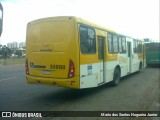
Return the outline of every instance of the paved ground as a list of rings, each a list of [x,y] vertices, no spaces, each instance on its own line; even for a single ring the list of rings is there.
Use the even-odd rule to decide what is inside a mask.
[[[24,66],[20,65],[18,66],[7,66],[9,67],[0,66],[0,111],[145,111],[149,111],[160,110],[160,79],[159,81],[160,75],[160,68],[148,68],[144,69],[141,73],[131,75],[122,79],[120,84],[116,87],[112,87],[108,84],[97,88],[78,90],[74,90],[72,89],[49,86],[34,85],[26,84],[25,77],[25,70]],[[45,118],[48,120],[60,120],[75,120],[79,120],[83,119],[87,120],[91,118],[73,118],[70,117],[66,118],[63,117],[59,118]],[[103,119],[108,119],[106,118],[92,118],[92,119],[98,120]],[[110,120],[115,119],[120,119],[118,118],[108,118]],[[132,119],[134,118],[120,118],[122,119]],[[149,118],[152,119],[157,120],[160,118]],[[137,118],[142,120],[146,118],[144,118]]]

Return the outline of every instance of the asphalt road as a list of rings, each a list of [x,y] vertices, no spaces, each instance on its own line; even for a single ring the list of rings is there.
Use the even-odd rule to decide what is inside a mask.
[[[138,74],[133,74],[128,77],[123,78],[120,83],[117,87],[112,87],[108,84],[96,88],[77,90],[71,89],[52,86],[26,84],[25,77],[25,69],[23,65],[17,66],[8,66],[6,67],[0,66],[0,111],[85,111],[144,111],[149,111],[160,110],[160,79],[159,81],[160,75],[160,68],[146,68]]]

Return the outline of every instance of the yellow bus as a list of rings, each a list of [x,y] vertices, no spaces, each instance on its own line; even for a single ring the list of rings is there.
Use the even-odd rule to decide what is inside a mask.
[[[39,19],[28,23],[27,27],[26,44],[26,77],[27,83],[32,84],[40,84],[58,86],[78,89],[96,87],[102,85],[111,81],[114,86],[117,86],[119,82],[121,77],[125,76],[134,72],[139,71],[145,66],[145,59],[143,45],[143,40],[137,40],[117,33],[113,31],[92,23],[80,18],[72,16],[64,16],[60,17],[54,17]]]

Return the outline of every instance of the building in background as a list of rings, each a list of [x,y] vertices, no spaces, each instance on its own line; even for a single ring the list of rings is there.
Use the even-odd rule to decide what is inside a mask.
[[[26,45],[25,42],[21,42],[20,44],[19,42],[19,48],[25,48]]]
[[[12,48],[12,43],[7,43],[7,47]]]
[[[11,43],[7,43],[7,47],[9,47],[11,49],[18,49],[19,47],[18,48],[18,43],[17,42],[13,42]]]
[[[19,57],[25,57],[25,46],[26,46],[25,42],[19,42],[21,43],[15,42],[10,42],[12,43],[7,43],[7,47],[11,49],[12,51],[12,57],[18,56]]]

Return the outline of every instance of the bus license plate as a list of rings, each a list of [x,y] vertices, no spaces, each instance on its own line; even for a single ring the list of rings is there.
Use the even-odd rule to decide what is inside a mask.
[[[46,75],[51,74],[51,71],[47,70],[44,70],[40,71],[44,74],[48,74]]]

